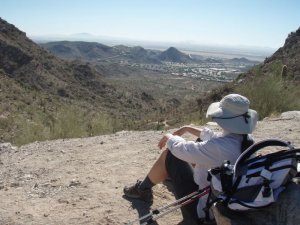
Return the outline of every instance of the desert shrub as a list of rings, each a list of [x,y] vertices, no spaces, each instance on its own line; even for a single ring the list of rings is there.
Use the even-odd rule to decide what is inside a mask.
[[[8,118],[1,117],[3,118],[0,117],[0,130],[4,130],[9,129],[10,125],[10,124],[11,120],[10,122]]]
[[[86,109],[79,106],[75,106],[66,105],[57,108],[55,112],[51,112],[46,113],[43,111],[28,110],[25,115],[21,114],[17,117],[14,118],[13,124],[10,124],[4,119],[0,121],[0,131],[8,126],[15,126],[17,131],[10,141],[15,144],[21,145],[36,141],[41,141],[54,139],[75,138],[92,136],[111,133],[120,130],[122,127],[119,120],[115,120],[107,114]]]
[[[101,134],[106,134],[114,132],[114,119],[103,113],[98,113],[90,116],[90,120],[88,121],[87,122],[85,126],[89,136],[93,136]]]
[[[63,88],[59,88],[57,91],[57,94],[62,97],[68,97],[67,91]]]
[[[17,133],[12,142],[18,145],[21,145],[36,141],[41,141],[46,140],[49,135],[49,132],[46,127],[45,128],[42,124],[38,124],[30,121],[22,121],[24,122],[19,122],[18,125],[19,128]]]
[[[1,117],[0,115],[0,142],[10,141],[10,137],[9,133],[12,129],[13,119],[10,117]]]
[[[251,102],[251,108],[252,108],[258,111],[261,119],[265,117],[269,116],[273,114],[278,114],[285,111],[294,110],[300,110],[300,102],[299,97],[300,93],[295,83],[282,81],[280,76],[277,76],[277,74],[259,77],[237,87],[236,92],[248,97]]]
[[[57,112],[54,118],[53,124],[53,128],[51,132],[51,139],[64,138],[78,137],[87,135],[82,125],[83,123],[83,112],[77,108],[72,106],[67,106],[69,107],[63,107],[57,111]]]

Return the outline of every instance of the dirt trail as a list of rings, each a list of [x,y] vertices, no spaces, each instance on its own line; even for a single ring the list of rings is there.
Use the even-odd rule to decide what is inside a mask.
[[[16,148],[7,143],[0,146],[0,224],[45,224],[49,225],[66,224],[123,224],[148,212],[150,208],[155,208],[175,200],[173,196],[162,183],[154,187],[154,202],[152,206],[138,200],[130,201],[123,198],[122,190],[125,185],[133,183],[138,179],[142,179],[160,153],[157,147],[157,143],[164,133],[160,131],[123,131],[112,135],[107,135],[88,138],[49,141],[43,142],[37,142]],[[258,123],[254,136],[259,140],[267,138],[280,138],[292,142],[296,147],[300,147],[300,112],[289,112],[277,118],[266,119]],[[178,211],[162,218],[157,222],[161,225],[178,224],[181,220],[181,215]],[[216,130],[216,126],[208,125]]]

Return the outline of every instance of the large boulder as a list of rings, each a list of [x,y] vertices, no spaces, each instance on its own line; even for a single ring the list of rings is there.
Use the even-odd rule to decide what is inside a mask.
[[[239,212],[235,211],[229,210],[220,204],[213,208],[214,214],[218,225],[300,225],[300,187],[296,182],[292,182],[287,185],[286,190],[281,193],[277,202],[265,208],[257,210]]]

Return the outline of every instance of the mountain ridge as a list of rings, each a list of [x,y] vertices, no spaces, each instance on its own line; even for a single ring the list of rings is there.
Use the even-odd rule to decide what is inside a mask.
[[[112,58],[116,58],[120,60],[128,60],[132,62],[148,63],[155,64],[160,64],[164,61],[182,63],[189,62],[193,61],[189,56],[181,52],[177,48],[172,47],[162,52],[155,50],[146,49],[140,46],[128,47],[129,46],[120,45],[112,46],[112,47],[95,42],[73,41],[61,41],[57,42],[53,42],[45,43],[40,44],[40,45],[59,57],[69,59],[94,60],[104,60]]]
[[[277,50],[271,57],[267,57],[264,62],[264,65],[271,63],[275,60],[283,62],[281,63],[287,66],[287,73],[289,73],[293,76],[300,76],[299,72],[300,70],[300,26],[295,32],[291,32],[286,39],[284,45]]]
[[[108,46],[97,42],[73,41],[55,41],[57,42],[40,43],[40,45],[58,57],[69,60],[78,60],[98,62],[105,61],[113,61],[118,63],[122,62],[148,64],[176,63],[194,64],[205,63],[244,63],[250,65],[258,64],[259,62],[255,60],[250,60],[244,57],[237,57],[229,59],[217,57],[202,56],[197,54],[188,54],[181,51],[174,47],[170,47],[164,51],[160,50],[146,49],[140,46],[131,47],[123,45]]]
[[[158,57],[163,61],[173,62],[182,63],[190,62],[194,61],[190,56],[181,52],[177,49],[175,47],[171,47],[169,48],[161,53],[160,53]]]

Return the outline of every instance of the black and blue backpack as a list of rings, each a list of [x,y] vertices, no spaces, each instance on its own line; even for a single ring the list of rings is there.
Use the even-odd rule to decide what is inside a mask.
[[[219,167],[209,170],[208,180],[211,182],[211,191],[206,208],[210,208],[211,205],[216,202],[220,202],[231,210],[242,210],[257,209],[268,206],[276,201],[280,193],[284,190],[287,183],[297,176],[298,170],[298,162],[300,158],[300,149],[296,149],[288,142],[276,139],[268,139],[256,143],[252,145],[241,154],[234,165],[230,164],[230,162],[226,161]],[[257,153],[269,146],[277,146],[281,148],[278,151],[263,155]]]

